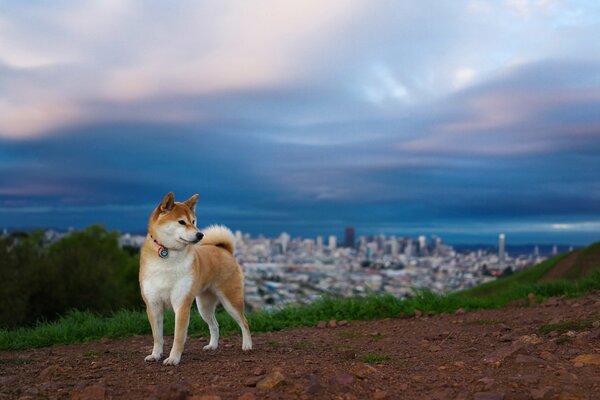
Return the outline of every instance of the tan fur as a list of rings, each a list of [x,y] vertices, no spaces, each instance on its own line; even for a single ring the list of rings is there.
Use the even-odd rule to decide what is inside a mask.
[[[146,361],[158,361],[162,355],[163,345],[163,311],[165,306],[175,309],[176,318],[174,342],[169,357],[163,362],[167,365],[175,365],[179,363],[186,339],[191,307],[195,298],[201,317],[210,325],[211,341],[204,349],[216,349],[218,345],[218,326],[214,317],[214,309],[220,301],[226,310],[240,326],[243,336],[242,349],[250,350],[253,345],[244,312],[244,283],[242,271],[234,256],[234,240],[230,230],[222,226],[212,226],[207,228],[200,243],[192,243],[197,234],[195,208],[198,197],[194,196],[182,203],[174,202],[173,194],[169,193],[151,215],[148,226],[149,233],[141,250],[139,278],[142,296],[146,304],[149,321],[152,328],[154,343],[153,353],[146,357]],[[159,257],[158,252],[160,244],[170,250],[167,258]],[[177,221],[184,221],[186,225],[182,225]]]

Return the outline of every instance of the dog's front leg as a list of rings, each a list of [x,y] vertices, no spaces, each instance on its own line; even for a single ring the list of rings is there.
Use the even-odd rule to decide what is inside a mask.
[[[151,354],[145,357],[145,361],[159,361],[162,356],[164,340],[163,339],[163,305],[159,303],[152,303],[148,302],[146,307],[147,311],[147,315],[151,326],[153,337],[153,349]]]
[[[175,325],[174,340],[172,348],[168,358],[164,360],[163,365],[176,365],[179,363],[186,339],[190,316],[190,310],[193,297],[191,299],[187,299],[175,310]]]

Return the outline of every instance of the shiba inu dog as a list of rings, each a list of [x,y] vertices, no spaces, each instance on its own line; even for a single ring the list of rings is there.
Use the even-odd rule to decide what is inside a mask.
[[[152,353],[145,358],[146,361],[160,361],[163,351],[163,311],[166,306],[175,310],[175,328],[173,345],[168,358],[163,361],[164,365],[177,365],[180,361],[187,335],[191,306],[195,299],[200,316],[208,324],[210,332],[210,342],[203,350],[213,350],[218,348],[219,332],[218,324],[215,315],[215,309],[219,302],[239,325],[242,332],[242,350],[252,350],[252,339],[244,313],[244,281],[241,269],[234,256],[234,237],[228,228],[221,226],[210,226],[202,232],[198,229],[195,211],[199,196],[195,194],[183,203],[175,202],[173,193],[168,193],[150,216],[147,236],[141,250],[139,278],[141,293],[147,309],[147,315],[151,326],[154,343]]]

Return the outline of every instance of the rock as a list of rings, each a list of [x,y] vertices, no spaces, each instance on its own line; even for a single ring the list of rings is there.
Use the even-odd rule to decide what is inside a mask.
[[[442,350],[441,346],[437,345],[433,345],[429,347],[429,351],[432,352],[438,352]]]
[[[311,373],[308,377],[309,381],[309,385],[307,391],[307,392],[313,396],[315,396],[319,395],[323,392],[323,388],[320,384],[317,375]]]
[[[327,325],[330,328],[336,328],[337,326],[337,321],[333,319],[329,321]]]
[[[195,395],[190,397],[189,398],[188,396],[186,400],[221,400],[221,397],[217,395]]]
[[[371,375],[375,374],[375,373],[379,372],[377,369],[368,364],[364,363],[356,363],[351,366],[351,372],[357,377],[361,379],[364,379]]]
[[[317,324],[317,328],[322,329],[326,328],[327,324],[326,321],[319,321]]]
[[[524,376],[510,377],[509,380],[516,382],[527,384],[529,385],[538,383],[540,378],[536,375],[522,375]]]
[[[548,351],[542,351],[540,354],[540,358],[546,361],[550,362],[554,362],[558,361],[558,357]]]
[[[500,322],[499,327],[501,330],[505,330],[509,331],[513,329],[509,326],[503,323],[501,323]]]
[[[423,315],[422,311],[415,309],[414,312],[414,316],[417,318],[421,317]]]
[[[466,313],[464,312],[466,312],[464,308],[458,308],[455,312],[456,315],[461,315]]]
[[[275,369],[255,384],[258,389],[272,389],[279,385],[285,381],[285,377],[279,370]]]
[[[478,392],[474,394],[473,400],[503,400],[505,399],[505,395],[503,393],[493,392]]]
[[[346,372],[342,371],[337,371],[332,377],[330,380],[330,384],[333,386],[348,386],[352,384],[355,380],[355,376]]]
[[[519,354],[518,356],[517,354],[515,361],[519,364],[545,364],[545,361],[539,358],[531,356]]]
[[[40,372],[38,376],[40,380],[44,381],[50,379],[56,374],[62,372],[64,372],[64,369],[57,365],[51,365]]]
[[[479,382],[483,384],[485,390],[489,390],[493,385],[495,382],[495,380],[491,378],[485,377],[480,379],[476,382]]]
[[[252,373],[254,376],[258,376],[266,374],[266,369],[262,367],[258,367],[254,369],[253,369]]]
[[[600,365],[600,355],[599,353],[596,353],[592,354],[586,354],[580,355],[571,360],[574,364],[579,363],[589,365]]]
[[[427,399],[436,400],[445,400],[450,399],[453,393],[454,392],[450,389],[439,389],[427,395]]]
[[[510,356],[522,348],[523,344],[517,342],[510,345],[502,347],[485,356],[482,360],[485,364],[491,364],[497,366],[499,366],[505,358]]]
[[[173,383],[169,385],[165,385],[157,387],[156,397],[160,400],[186,400],[186,398],[192,394],[192,388],[190,384],[185,381],[180,381],[182,382]]]
[[[338,325],[341,326],[345,326],[349,324],[350,323],[346,320],[341,320],[343,321],[339,321]]]
[[[376,390],[372,395],[373,400],[378,400],[385,399],[387,396],[387,392],[379,390]]]
[[[465,367],[465,363],[462,361],[457,361],[453,363],[454,366],[458,368],[463,368]]]
[[[576,368],[581,368],[585,365],[581,362],[575,362],[573,366]]]
[[[536,335],[537,334],[532,334],[530,335],[524,335],[518,338],[517,341],[523,344],[528,344],[535,345],[543,343],[543,339]]]
[[[600,328],[600,321],[595,321],[592,323],[592,327],[596,328]]]
[[[86,387],[79,391],[74,391],[71,396],[71,400],[104,400],[106,397],[106,386],[99,384],[95,384]],[[184,397],[180,400],[185,400],[185,395]]]
[[[237,400],[256,400],[256,396],[254,393],[250,392],[247,392],[239,396]]]
[[[537,389],[533,389],[530,391],[530,395],[533,400],[548,400],[553,398],[554,396],[554,389],[551,387],[547,386],[542,388]]]
[[[250,387],[254,387],[265,377],[261,376],[252,376],[254,377],[245,378],[243,382],[244,386]]]
[[[503,342],[510,342],[514,339],[513,338],[512,334],[504,334],[499,336],[498,341]]]

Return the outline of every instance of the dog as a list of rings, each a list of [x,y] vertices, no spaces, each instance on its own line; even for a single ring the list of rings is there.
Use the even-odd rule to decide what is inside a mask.
[[[215,317],[216,306],[221,303],[224,308],[239,325],[242,333],[242,350],[247,351],[252,350],[252,340],[247,321],[244,314],[244,281],[242,271],[234,256],[234,238],[232,232],[224,226],[210,226],[202,232],[198,229],[195,210],[199,197],[196,193],[184,202],[175,202],[173,193],[168,193],[151,214],[148,224],[148,233],[142,248],[140,258],[139,283],[152,331],[154,343],[152,353],[146,357],[144,361],[160,361],[163,351],[163,312],[166,307],[173,309],[175,313],[175,324],[174,341],[169,356],[163,361],[163,365],[175,365],[179,364],[186,340],[192,304],[195,299],[199,314],[209,326],[210,340],[203,350],[214,350],[218,348],[219,334],[218,322]]]

